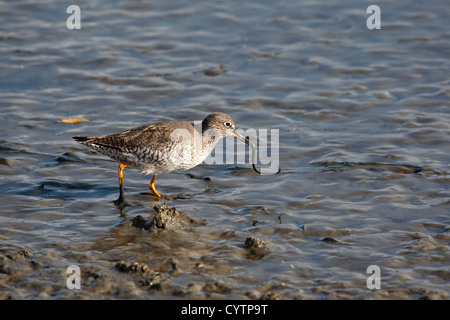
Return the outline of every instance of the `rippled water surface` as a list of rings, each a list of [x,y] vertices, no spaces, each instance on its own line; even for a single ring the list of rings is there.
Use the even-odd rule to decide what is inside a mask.
[[[450,294],[450,103],[450,35],[448,24],[450,9],[447,1],[383,1],[378,4],[381,9],[381,30],[369,30],[366,26],[368,1],[81,1],[81,30],[69,30],[66,26],[68,1],[6,1],[0,4],[0,106],[0,297],[8,299],[115,298],[123,299],[176,298],[205,299],[448,299]],[[117,163],[73,141],[71,136],[107,134],[162,120],[202,120],[207,114],[219,111],[230,114],[238,128],[279,130],[279,160],[282,170],[279,175],[257,175],[248,163],[203,164],[191,170],[157,176],[157,190],[168,197],[159,201],[177,209],[184,220],[176,228],[156,231],[136,226],[136,217],[152,219],[156,202],[147,189],[150,178],[131,168],[125,169],[125,191],[129,205],[121,210],[112,203],[118,196]],[[66,269],[70,264],[81,267],[81,290],[68,290]],[[381,271],[381,289],[367,289],[368,266],[377,264]],[[62,123],[57,120],[78,117],[89,121],[74,124]]]

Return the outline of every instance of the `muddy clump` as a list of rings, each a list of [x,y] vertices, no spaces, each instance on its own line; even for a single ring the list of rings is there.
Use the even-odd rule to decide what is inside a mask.
[[[162,204],[157,204],[153,207],[156,212],[152,219],[148,220],[139,215],[131,219],[131,225],[137,228],[156,232],[163,230],[175,230],[181,227],[189,225],[201,225],[205,223],[202,220],[190,218],[187,214],[183,214],[174,207],[171,207],[166,203]]]
[[[0,273],[9,275],[17,273],[27,272],[33,269],[35,263],[29,259],[33,256],[28,250],[24,249],[19,250],[14,252],[10,252],[5,254],[0,254]]]
[[[262,295],[261,300],[282,300],[282,299],[281,295],[275,292],[271,291],[267,291]]]
[[[166,258],[152,266],[147,264],[130,261],[128,262],[118,261],[115,266],[116,270],[122,273],[133,274],[133,281],[138,287],[153,291],[160,291],[164,289],[165,293],[172,286],[171,284],[172,278],[177,276],[179,272],[178,273],[177,261],[172,258]]]
[[[247,237],[246,239],[243,247],[248,250],[247,258],[255,259],[258,260],[264,257],[268,252],[268,247],[267,243],[259,239],[251,237]]]
[[[151,227],[162,229],[172,229],[178,227],[180,222],[180,212],[174,207],[172,208],[166,203],[162,205],[155,205],[154,210],[155,208],[156,213]]]
[[[149,266],[145,264],[141,263],[133,262],[128,262],[120,261],[116,263],[115,267],[118,271],[128,273],[144,273],[150,270]]]

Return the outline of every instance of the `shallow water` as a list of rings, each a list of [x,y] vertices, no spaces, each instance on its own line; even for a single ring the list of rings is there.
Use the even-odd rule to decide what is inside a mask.
[[[0,102],[2,113],[0,131],[0,298],[22,299],[100,298],[141,299],[153,298],[226,299],[449,299],[450,289],[450,160],[450,79],[450,38],[447,2],[386,1],[380,2],[382,30],[367,30],[366,23],[368,2],[352,1],[169,1],[118,1],[81,3],[81,30],[68,30],[66,25],[68,1],[13,1],[1,4],[0,47]],[[128,205],[122,211],[111,202],[118,197],[117,163],[74,142],[71,136],[106,134],[161,120],[202,120],[209,112],[227,112],[241,129],[279,129],[279,159],[282,170],[279,175],[257,175],[248,163],[203,165],[185,172],[160,175],[157,180],[157,191],[170,197],[160,202],[177,208],[189,222],[169,231],[151,232],[131,225],[133,217],[153,218],[155,201],[147,189],[150,178],[130,168],[125,169],[125,189]],[[81,267],[81,290],[68,290],[66,269],[70,264]],[[368,266],[377,264],[381,271],[381,289],[367,289]],[[149,270],[125,272],[118,267],[118,262],[145,264]],[[89,120],[78,124],[59,123],[60,119],[79,117]],[[248,237],[263,241],[261,248],[246,247]]]

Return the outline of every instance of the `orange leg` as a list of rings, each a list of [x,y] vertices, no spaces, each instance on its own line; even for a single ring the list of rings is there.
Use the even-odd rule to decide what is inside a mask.
[[[120,193],[119,198],[115,201],[117,205],[125,202],[124,197],[123,177],[123,169],[126,167],[132,165],[129,163],[121,163],[118,168],[118,172],[119,182]]]
[[[156,191],[155,186],[156,175],[153,175],[152,178],[151,183],[150,181],[149,187],[150,191],[156,196],[160,198],[161,198],[160,194]]]
[[[123,169],[126,167],[132,165],[129,163],[121,163],[118,168],[119,184],[121,187],[123,184]]]

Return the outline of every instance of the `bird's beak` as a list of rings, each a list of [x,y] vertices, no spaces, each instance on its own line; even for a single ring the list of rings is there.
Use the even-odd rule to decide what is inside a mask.
[[[256,167],[257,151],[257,146],[251,142],[243,136],[238,132],[234,131],[233,133],[234,137],[238,138],[246,144],[252,147],[252,164],[253,168],[257,173],[262,174],[266,174]],[[278,163],[278,171],[274,174],[276,174],[280,173],[281,169],[280,165]],[[273,174],[273,173],[274,172],[270,173]]]
[[[234,136],[242,141],[246,144],[252,146],[254,145],[247,139],[242,136],[239,132],[235,131],[233,133]]]

